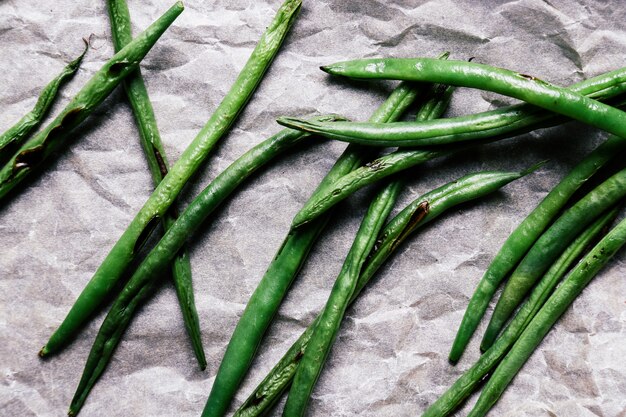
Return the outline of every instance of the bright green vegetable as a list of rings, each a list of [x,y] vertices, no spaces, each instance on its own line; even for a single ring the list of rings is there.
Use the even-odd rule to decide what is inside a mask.
[[[475,417],[484,416],[495,403],[532,353],[540,343],[551,328],[598,272],[626,242],[626,219],[623,220],[612,230],[582,259],[550,297],[529,324],[506,356],[498,366],[483,389],[477,403],[467,417]]]
[[[344,123],[320,123],[287,117],[278,118],[278,122],[288,127],[305,130],[335,139],[362,144],[376,144],[386,146],[424,146],[441,145],[487,139],[501,139],[529,132],[536,129],[555,125],[567,121],[567,119],[545,110],[526,104],[519,104],[490,111],[469,115],[417,123],[413,122],[399,122],[387,125],[354,122]],[[570,90],[597,100],[606,101],[613,98],[612,104],[620,107],[624,105],[623,100],[616,100],[615,97],[626,92],[626,67],[581,82],[570,86]]]
[[[484,314],[492,297],[500,284],[519,262],[568,201],[575,191],[611,159],[626,150],[626,139],[613,136],[584,159],[558,184],[526,218],[507,239],[487,269],[470,300],[449,355],[450,362],[457,362]]]
[[[322,312],[294,378],[285,408],[284,415],[303,415],[311,393],[320,373],[340,327],[345,312],[352,297],[364,264],[375,244],[377,237],[397,199],[400,192],[403,187],[403,181],[397,180],[386,185],[373,200],[362,222],[339,275],[332,290],[328,301]],[[431,88],[430,97],[420,108],[417,115],[418,121],[438,117],[444,112],[451,99],[452,89],[444,86],[435,86]],[[446,54],[442,59],[448,59]]]
[[[46,85],[40,95],[33,109],[19,120],[19,121],[0,136],[0,155],[7,146],[20,144],[29,134],[35,127],[39,125],[52,105],[61,86],[72,78],[79,68],[83,58],[88,48],[88,44],[85,40],[85,48],[81,55],[64,67],[60,74]]]
[[[581,231],[604,211],[613,206],[626,195],[626,168],[614,175],[595,188],[565,212],[545,231],[528,252],[511,275],[498,301],[480,346],[483,351],[489,348],[506,322],[525,297],[528,292],[543,273],[575,237]]]
[[[622,137],[626,137],[626,113],[615,108],[584,96],[571,90],[555,86],[531,76],[472,62],[458,61],[449,61],[426,58],[414,59],[368,59],[342,62],[322,67],[323,70],[331,74],[364,79],[397,79],[410,81],[431,82],[482,89],[506,95],[566,116]]]
[[[169,165],[165,154],[153,109],[140,69],[138,67],[123,83],[128,98],[139,130],[142,147],[146,156],[155,186],[167,175]],[[201,370],[205,369],[207,364],[201,338],[200,326],[194,298],[190,259],[184,247],[172,261],[172,277],[181,309],[185,326],[190,337],[193,349]],[[126,45],[132,41],[130,14],[125,0],[108,0],[107,4],[111,24],[113,43],[117,52]],[[175,217],[171,210],[164,215],[163,224],[165,231],[173,224]]]
[[[290,231],[251,297],[234,331],[215,379],[202,415],[206,417],[224,416],[237,390],[247,371],[264,334],[317,237],[327,222],[330,215],[326,215],[305,227]],[[383,122],[397,120],[414,101],[417,95],[415,87],[402,82],[372,116],[371,120]],[[329,184],[362,164],[371,153],[356,146],[349,146],[340,157],[317,188],[313,195],[324,192]]]
[[[178,2],[141,34],[130,44],[112,57],[87,83],[56,118],[40,132],[25,142],[9,161],[0,171],[0,200],[18,184],[55,150],[59,148],[69,139],[71,130],[83,121],[110,93],[123,79],[133,71],[157,40],[182,11],[183,7],[182,3]]]
[[[160,218],[164,216],[170,206],[188,180],[198,169],[216,143],[227,131],[249,99],[278,51],[301,6],[301,0],[286,0],[278,11],[276,16],[260,39],[251,56],[231,88],[209,120],[163,179],[107,256],[81,294],[63,322],[43,348],[41,354],[45,355],[60,350],[99,308],[102,302],[113,290],[137,252]]]
[[[457,205],[489,194],[527,173],[484,172],[467,175],[421,196],[414,200],[388,223],[380,235],[373,251],[362,270],[350,302],[354,300],[380,267],[403,241],[412,233],[436,218],[449,209]],[[308,343],[319,320],[319,317],[310,325],[234,415],[238,417],[248,417],[265,415],[290,385],[296,369],[306,350]]]
[[[442,417],[451,415],[462,403],[468,396],[478,388],[484,379],[496,366],[509,350],[529,323],[552,293],[554,289],[574,263],[604,229],[617,215],[618,210],[614,209],[604,215],[577,237],[550,268],[533,291],[530,296],[496,342],[483,354],[473,366],[463,373],[461,377],[425,411],[422,417]]]
[[[222,202],[233,193],[240,184],[258,169],[286,150],[301,142],[309,134],[289,129],[285,129],[254,147],[239,158],[212,181],[190,204],[187,208],[165,233],[161,239],[140,265],[114,302],[100,329],[90,353],[80,382],[70,408],[71,413],[76,414],[80,409],[92,387],[104,370],[137,308],[143,300],[152,294],[158,285],[161,273],[177,255],[187,240]],[[319,119],[334,119],[338,116],[320,116]]]

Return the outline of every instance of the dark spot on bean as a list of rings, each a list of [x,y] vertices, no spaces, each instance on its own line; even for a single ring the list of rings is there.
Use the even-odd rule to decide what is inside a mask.
[[[533,76],[525,74],[519,73],[519,75],[523,78],[530,80],[537,80],[537,78]]]
[[[164,160],[158,149],[153,145],[152,144],[153,149],[153,153],[158,164],[160,173],[161,173],[162,177],[164,177],[167,175],[168,171],[167,165],[166,165]]]
[[[145,243],[151,234],[158,224],[160,219],[159,215],[155,215],[148,223],[144,228],[138,238],[136,242],[133,250],[133,254],[137,254],[137,253]]]
[[[296,355],[294,359],[294,362],[298,363],[303,357],[304,355],[304,353],[301,349]]]
[[[128,62],[116,62],[110,66],[108,72],[113,76],[118,76],[124,69],[130,65],[130,63]]]
[[[262,403],[262,401],[267,397],[264,395],[257,396],[255,395],[256,396],[252,399],[251,404],[252,406],[256,406]]]
[[[420,203],[412,214],[409,220],[399,236],[395,239],[391,247],[392,251],[396,249],[399,244],[403,242],[406,238],[414,229],[426,216],[429,212],[429,205],[428,201],[424,201]]]
[[[18,154],[15,158],[13,168],[13,175],[20,171],[24,169],[32,168],[43,160],[44,147],[40,145],[33,148],[25,150]]]
[[[69,111],[63,118],[60,124],[57,128],[64,129],[71,129],[78,119],[84,108],[80,106],[79,108],[75,108]]]

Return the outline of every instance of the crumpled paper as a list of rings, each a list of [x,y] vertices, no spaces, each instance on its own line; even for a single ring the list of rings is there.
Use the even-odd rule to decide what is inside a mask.
[[[466,173],[489,169],[520,170],[546,158],[550,162],[537,172],[480,201],[458,207],[410,239],[384,267],[376,279],[349,311],[310,404],[310,416],[418,416],[479,356],[477,336],[456,368],[447,363],[447,353],[472,291],[491,260],[510,232],[581,157],[607,135],[574,122],[465,152],[460,156],[434,161],[406,173],[408,185],[398,207],[425,192]],[[563,86],[623,66],[626,49],[626,10],[616,3],[524,0],[512,1],[364,1],[324,0],[305,2],[302,13],[274,64],[235,126],[187,188],[182,199],[187,202],[244,151],[280,129],[274,121],[277,116],[335,112],[364,121],[391,90],[393,83],[356,83],[329,78],[317,66],[350,58],[382,56],[434,56],[447,49],[453,57],[507,67]],[[43,362],[36,353],[63,318],[80,291],[151,192],[152,184],[139,144],[136,127],[121,89],[117,89],[75,133],[75,140],[19,193],[0,207],[0,415],[64,416],[103,315],[98,316],[63,353]],[[172,285],[168,283],[140,310],[106,371],[93,390],[82,412],[86,416],[195,416],[201,412],[230,335],[250,295],[282,241],[294,216],[346,145],[319,141],[280,158],[245,184],[190,241],[197,304],[209,363],[207,371],[199,371],[184,328]],[[626,309],[626,273],[621,252],[589,286],[546,338],[492,412],[493,416],[624,416],[626,412]],[[141,64],[170,161],[176,160],[225,94],[281,2],[240,0],[208,2],[187,0],[186,9]],[[45,2],[8,0],[0,2],[0,68],[2,75],[0,129],[8,128],[32,107],[41,88],[81,51],[83,38],[93,33],[92,45],[76,78],[63,90],[54,115],[112,54],[109,24],[104,2]],[[314,249],[269,332],[234,405],[240,404],[322,307],[375,188],[361,191],[340,207]],[[482,111],[513,102],[496,94],[459,89],[447,114],[452,116]],[[129,4],[136,34],[169,7],[171,2],[142,0]],[[467,414],[475,397],[458,414]]]

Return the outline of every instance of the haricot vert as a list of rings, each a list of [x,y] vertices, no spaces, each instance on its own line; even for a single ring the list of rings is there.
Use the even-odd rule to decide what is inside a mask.
[[[557,285],[581,255],[603,231],[615,217],[619,210],[615,208],[602,216],[593,224],[580,234],[561,255],[544,275],[527,300],[496,342],[445,392],[425,411],[422,417],[444,417],[452,415],[465,400],[473,393],[507,353],[523,331],[549,297]]]
[[[40,124],[43,119],[54,102],[59,90],[61,86],[72,78],[79,68],[83,58],[88,48],[88,42],[85,40],[85,48],[79,57],[78,57],[65,66],[59,75],[47,84],[42,91],[33,109],[24,116],[14,125],[6,131],[0,137],[0,156],[2,155],[5,148],[10,145],[17,145],[27,138],[31,131]]]
[[[454,363],[458,361],[485,312],[491,299],[500,284],[516,266],[574,193],[603,166],[626,149],[626,139],[615,136],[611,136],[608,140],[591,153],[572,169],[560,182],[525,219],[507,239],[490,264],[470,300],[449,355],[450,361]]]
[[[141,142],[155,186],[167,175],[169,164],[163,147],[154,112],[140,69],[138,69],[123,82],[127,96],[132,108],[139,132]],[[194,297],[190,259],[184,246],[172,262],[172,277],[181,309],[184,323],[191,340],[193,349],[201,370],[205,369],[207,364],[201,338],[199,320]],[[107,0],[107,4],[111,26],[113,43],[116,51],[120,50],[126,45],[132,41],[131,20],[126,0]],[[175,219],[174,210],[170,210],[164,217],[162,221],[165,231],[171,226]]]
[[[160,218],[162,218],[189,179],[198,169],[216,143],[228,130],[249,99],[273,60],[295,19],[301,6],[301,0],[286,0],[260,39],[247,62],[229,91],[208,121],[160,183],[111,250],[77,300],[65,319],[41,351],[42,356],[58,351],[70,341],[75,334],[101,305],[102,301],[114,290],[122,275],[134,258],[137,252]]]
[[[70,414],[77,414],[91,389],[106,367],[113,353],[130,322],[138,306],[158,288],[161,276],[160,272],[175,258],[189,237],[197,230],[216,208],[230,196],[242,182],[264,165],[285,151],[302,142],[309,134],[295,130],[285,129],[257,145],[245,153],[220,174],[196,197],[165,233],[161,239],[141,263],[115,300],[100,329],[92,347],[79,384],[70,408]],[[334,120],[339,116],[318,116],[318,120]]]
[[[92,77],[55,119],[42,130],[23,144],[0,171],[0,200],[31,173],[53,152],[61,147],[71,136],[71,131],[87,117],[111,92],[122,80],[136,69],[140,62],[159,38],[184,9],[182,2],[177,2],[169,10],[142,33],[132,42],[116,54],[96,73]]]
[[[574,268],[550,297],[525,329],[506,356],[498,366],[484,387],[478,400],[468,417],[478,417],[485,416],[502,394],[505,389],[552,327],[600,270],[626,242],[626,219],[624,219],[607,234]]]
[[[385,227],[380,235],[373,251],[362,270],[350,302],[353,302],[376,272],[405,239],[418,229],[434,220],[446,211],[455,206],[474,199],[480,198],[497,190],[528,173],[492,172],[482,172],[467,175],[440,187],[417,198],[393,218]],[[234,415],[240,417],[248,417],[265,415],[289,387],[298,366],[305,352],[319,317],[311,324]]]
[[[260,342],[290,286],[305,260],[313,244],[329,219],[328,214],[302,228],[290,231],[251,297],[235,329],[223,358],[202,415],[206,417],[221,417],[226,413],[231,402],[253,359]],[[409,83],[401,83],[371,117],[370,120],[383,122],[397,120],[415,100],[418,90]],[[352,144],[342,154],[314,192],[313,196],[325,191],[329,184],[362,164],[371,155],[371,151]]]
[[[319,376],[338,332],[345,312],[354,293],[362,268],[374,245],[381,230],[403,187],[403,181],[398,179],[384,186],[372,202],[363,220],[326,304],[317,323],[306,350],[294,377],[285,408],[284,414],[289,416],[304,415],[310,395]],[[430,97],[421,105],[416,117],[418,121],[439,117],[446,110],[451,98],[452,89],[437,85],[431,88]],[[447,54],[441,58],[447,59]]]

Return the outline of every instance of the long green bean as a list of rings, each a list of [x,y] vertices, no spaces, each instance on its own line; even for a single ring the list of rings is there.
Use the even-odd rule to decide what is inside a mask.
[[[89,42],[85,41],[85,48],[79,56],[64,67],[60,74],[58,75],[44,87],[33,109],[24,116],[14,125],[6,131],[0,137],[0,155],[7,146],[20,144],[35,127],[39,125],[52,105],[61,86],[72,78],[79,68],[83,58],[87,51]]]
[[[362,270],[350,302],[354,301],[369,281],[388,258],[414,231],[429,223],[454,206],[492,193],[526,173],[483,172],[467,175],[418,197],[393,218],[385,227],[381,233],[372,253]],[[297,368],[320,317],[319,314],[315,321],[311,324],[237,411],[235,417],[249,417],[265,415],[280,398],[290,385]]]
[[[528,104],[518,104],[486,112],[451,118],[421,122],[399,122],[387,125],[354,122],[346,123],[317,123],[289,117],[280,117],[278,122],[288,127],[304,130],[340,140],[364,144],[377,144],[387,146],[428,146],[479,140],[488,138],[499,139],[514,136],[540,128],[556,125],[568,120],[561,116]],[[626,92],[626,67],[569,86],[570,91],[585,95],[596,100],[606,101]],[[614,103],[621,107],[623,102]]]
[[[290,231],[251,297],[234,331],[221,363],[202,415],[206,417],[224,416],[254,357],[256,351],[264,334],[317,237],[323,229],[329,218],[328,214],[304,227]],[[417,95],[417,88],[407,83],[401,83],[369,119],[382,122],[397,120],[414,101]],[[369,150],[364,150],[360,147],[351,144],[345,150],[314,192],[313,196],[325,191],[330,183],[359,166],[370,154]]]
[[[139,266],[129,281],[115,300],[100,329],[90,353],[80,382],[70,408],[70,412],[75,414],[79,411],[89,392],[107,365],[123,333],[129,324],[137,307],[156,289],[160,273],[175,257],[188,238],[226,198],[230,196],[241,183],[258,169],[280,154],[303,140],[309,134],[289,129],[285,129],[249,150],[220,174],[200,193],[167,231],[162,238]],[[320,116],[321,119],[335,119],[339,116]]]
[[[72,339],[74,335],[100,306],[102,302],[113,290],[140,247],[155,226],[157,221],[164,216],[170,206],[188,180],[198,169],[216,143],[228,130],[253,93],[279,49],[301,6],[301,0],[286,0],[280,8],[258,43],[232,87],[208,121],[160,183],[111,250],[77,300],[65,319],[41,351],[42,356],[57,351]]]
[[[132,42],[115,55],[97,72],[93,76],[54,120],[41,131],[23,144],[0,171],[0,200],[16,186],[56,149],[60,148],[69,137],[72,129],[82,122],[110,93],[123,79],[132,72],[162,34],[182,11],[184,7],[181,2],[177,2],[166,13],[143,32]]]
[[[163,147],[154,112],[140,69],[138,67],[123,83],[125,90],[133,111],[140,135],[140,140],[156,187],[167,173],[169,164]],[[192,347],[201,370],[205,369],[207,364],[201,338],[201,334],[198,315],[195,304],[190,259],[184,246],[177,256],[173,259],[171,268],[173,281],[181,309],[184,323],[191,340]],[[116,52],[132,41],[130,13],[125,0],[107,0],[108,9],[112,32],[113,42]],[[170,210],[164,217],[162,222],[165,230],[169,229],[175,220],[174,210]]]
[[[529,324],[506,356],[498,366],[483,389],[477,402],[468,417],[475,417],[484,416],[495,403],[512,380],[551,328],[599,271],[626,242],[626,218],[614,228],[582,259],[550,297]]]
[[[574,263],[618,213],[617,207],[604,215],[577,237],[550,268],[533,291],[530,296],[495,343],[483,354],[473,366],[463,373],[461,377],[425,411],[422,417],[443,417],[451,415],[471,393],[475,391],[484,379],[500,361],[509,350],[532,319],[550,296],[556,286]]]
[[[572,240],[582,230],[604,211],[615,204],[626,195],[626,169],[623,169],[595,188],[562,214],[537,240],[512,273],[497,303],[480,347],[483,351],[489,348],[509,318],[541,275]]]
[[[612,136],[584,159],[575,167],[561,181],[524,220],[507,239],[490,264],[470,300],[458,330],[448,359],[453,363],[458,361],[485,312],[496,290],[500,284],[509,273],[519,262],[571,197],[575,191],[611,159],[626,150],[626,140],[616,136]]]
[[[532,76],[473,62],[439,60],[427,58],[417,58],[413,59],[368,59],[342,62],[322,67],[323,70],[331,74],[364,79],[395,79],[424,82],[432,82],[487,90],[522,100],[528,103],[566,116],[622,137],[626,137],[626,113],[615,108],[568,89],[555,86]]]

